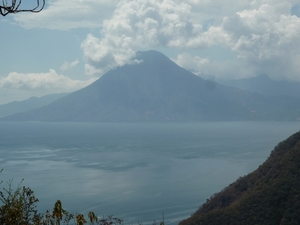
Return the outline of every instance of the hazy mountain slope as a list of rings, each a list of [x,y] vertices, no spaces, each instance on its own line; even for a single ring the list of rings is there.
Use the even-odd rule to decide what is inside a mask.
[[[277,81],[271,80],[268,76],[264,75],[263,75],[255,77],[236,80],[226,80],[222,81],[222,83],[228,86],[236,87],[245,90],[257,93],[268,96],[283,96],[296,97],[300,98],[300,82],[283,81]]]
[[[37,108],[47,105],[53,102],[58,99],[67,95],[67,93],[62,93],[60,94],[52,94],[41,97],[32,97],[26,100],[20,101],[14,101],[6,104],[0,105],[0,117],[11,115],[16,113],[28,111]]]
[[[244,177],[240,178],[220,192],[213,196],[204,204],[188,219],[181,222],[180,225],[189,225],[193,224],[202,225],[220,225],[238,225],[242,224],[253,225],[267,225],[300,224],[300,140],[300,131],[277,145],[267,160],[258,169]]]
[[[148,51],[146,52],[139,52],[137,59],[142,61],[141,63],[128,65],[123,66],[110,71],[92,84],[61,99],[41,108],[25,113],[18,114],[2,119],[5,120],[26,120],[49,121],[82,121],[99,122],[103,121],[107,122],[111,121],[115,122],[124,121],[130,122],[141,121],[195,121],[218,120],[282,120],[294,120],[300,113],[300,99],[295,104],[282,107],[280,102],[274,103],[265,97],[235,88],[229,87],[205,80],[180,67],[161,53],[154,51]]]

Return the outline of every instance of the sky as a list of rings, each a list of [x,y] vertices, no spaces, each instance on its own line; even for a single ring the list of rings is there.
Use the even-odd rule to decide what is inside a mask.
[[[189,0],[183,1],[175,0],[47,0],[45,7],[40,13],[24,13],[10,14],[4,17],[0,16],[0,47],[1,51],[0,88],[0,104],[23,100],[33,96],[38,97],[49,94],[75,91],[84,87],[93,82],[111,69],[130,63],[134,63],[134,57],[137,51],[155,50],[160,51],[181,66],[204,78],[216,81],[224,79],[239,79],[267,74],[271,79],[278,80],[300,81],[300,0]],[[25,9],[32,7],[37,0],[23,0],[20,8]]]

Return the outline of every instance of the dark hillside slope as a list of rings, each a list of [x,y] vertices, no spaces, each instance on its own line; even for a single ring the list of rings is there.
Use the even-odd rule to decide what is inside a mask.
[[[214,195],[204,204],[189,218],[181,222],[180,225],[221,225],[293,225],[300,224],[300,132],[298,132],[276,146],[267,160],[256,170],[246,176],[240,178],[220,192]]]

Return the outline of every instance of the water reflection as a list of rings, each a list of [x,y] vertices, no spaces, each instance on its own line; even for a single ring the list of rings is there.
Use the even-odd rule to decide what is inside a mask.
[[[62,200],[64,207],[72,212],[81,212],[87,214],[88,210],[93,210],[99,215],[114,215],[125,219],[128,224],[140,222],[146,223],[154,220],[160,220],[164,211],[167,224],[173,224],[193,213],[200,205],[207,198],[241,176],[251,171],[264,161],[276,144],[298,130],[299,124],[291,123],[211,123],[189,124],[131,124],[75,124],[21,123],[17,125],[13,123],[1,123],[0,138],[1,167],[5,169],[1,177],[4,181],[13,177],[16,183],[25,177],[24,184],[32,188],[40,200],[39,206],[41,210],[52,209],[54,202],[58,199]]]

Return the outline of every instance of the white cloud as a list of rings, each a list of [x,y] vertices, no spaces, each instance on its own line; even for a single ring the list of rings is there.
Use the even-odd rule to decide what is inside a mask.
[[[198,56],[193,55],[186,53],[182,53],[184,54],[179,54],[176,59],[173,60],[175,63],[182,67],[191,71],[192,72],[197,75],[201,75],[203,73],[203,69],[205,65],[205,64],[209,64],[210,62],[208,58],[202,58]]]
[[[192,37],[198,37],[203,27],[199,24],[192,24],[189,19],[191,10],[190,5],[183,3],[177,4],[171,0],[152,0],[130,1],[122,0],[118,5],[111,19],[104,21],[100,39],[92,35],[88,35],[86,39],[82,44],[83,52],[89,68],[94,67],[96,72],[105,72],[110,69],[130,62],[135,55],[135,51],[147,48],[152,48],[160,46],[175,47],[179,47],[186,46],[188,41]],[[206,37],[197,43],[199,45],[207,45],[210,40]]]
[[[245,62],[241,60],[226,60],[221,62],[215,60],[211,60],[207,58],[202,58],[196,55],[188,54],[189,53],[178,54],[177,59],[173,59],[173,61],[182,67],[186,69],[203,78],[216,81],[224,79],[236,79],[250,77],[254,76],[254,72],[252,68],[244,69],[247,66]]]
[[[226,45],[231,48],[232,51],[236,52],[237,56],[243,59],[247,62],[247,66],[252,68],[255,75],[265,73],[276,79],[288,78],[289,79],[299,80],[299,66],[295,63],[295,59],[298,58],[300,51],[300,18],[291,14],[292,4],[287,2],[267,1],[271,4],[259,4],[256,8],[249,10],[243,10],[229,17],[225,17],[221,26],[222,26],[223,31],[228,37],[224,43]]]
[[[77,90],[86,86],[96,80],[92,78],[86,81],[77,80],[73,80],[68,77],[61,75],[57,74],[56,70],[51,70],[46,73],[32,73],[26,74],[14,72],[10,73],[7,77],[0,78],[0,88],[3,90],[26,90],[28,91],[41,90],[45,92],[57,93],[60,92],[71,92]]]
[[[211,76],[217,79],[226,78],[240,78],[256,76],[262,74],[267,74],[274,79],[284,79],[300,81],[300,70],[299,66],[300,54],[300,18],[291,14],[292,7],[300,3],[295,1],[264,0],[260,1],[250,1],[237,11],[224,17],[221,23],[217,25],[210,26],[206,32],[202,33],[200,37],[191,38],[188,43],[195,47],[200,46],[196,43],[207,35],[212,42],[211,45],[218,45],[224,48],[228,48],[235,53],[238,59],[234,59],[221,61],[211,58],[209,63],[201,65],[195,63],[195,58],[198,63],[200,59],[194,56],[185,55],[186,59],[180,59],[181,55],[177,58],[177,62],[181,65],[193,71],[198,67],[198,73]]]
[[[129,63],[131,59],[135,56],[135,52],[131,48],[123,47],[121,46],[127,43],[121,43],[122,38],[116,37],[115,39],[111,38],[100,40],[92,35],[88,35],[87,39],[82,43],[82,47],[84,54],[85,59],[86,57],[87,63],[85,66],[86,70],[86,74],[90,75],[97,74],[101,75],[111,69],[115,67],[125,65],[123,64]],[[123,39],[126,41],[126,38]]]
[[[106,18],[108,18],[113,11],[118,0],[67,0],[69,1],[61,0],[49,0],[46,7],[40,12],[36,14],[24,13],[23,15],[22,13],[14,15],[14,19],[25,28],[45,28],[57,30],[68,30],[76,28],[94,28],[101,27],[102,21]]]
[[[256,76],[262,74],[267,74],[274,79],[284,79],[300,81],[300,70],[299,66],[300,52],[300,18],[291,13],[292,9],[300,6],[299,1],[260,0],[262,1],[241,1],[241,4],[231,4],[236,11],[231,11],[225,8],[219,12],[222,14],[227,11],[228,15],[224,16],[220,24],[214,23],[204,32],[198,37],[192,37],[187,43],[190,47],[199,48],[204,43],[203,39],[207,38],[208,46],[218,45],[229,49],[236,54],[239,59],[234,59],[221,61],[211,58],[209,63],[201,65],[197,65],[191,56],[185,55],[188,60],[179,60],[182,55],[177,58],[177,62],[182,66],[194,71],[198,68],[198,73],[207,75],[218,79],[225,78],[240,78]],[[196,7],[202,4],[212,4],[213,1],[191,1]],[[221,50],[218,54],[222,54]]]
[[[203,1],[191,0],[184,3],[177,0],[148,0],[132,1],[122,0],[117,6],[112,17],[104,21],[100,36],[88,35],[82,46],[86,62],[86,74],[102,74],[111,69],[129,63],[134,56],[136,51],[143,49],[157,48],[162,46],[170,48],[184,49],[207,48],[216,45],[229,49],[245,60],[244,65],[250,66],[253,73],[270,73],[263,65],[267,59],[277,60],[287,56],[287,54],[294,55],[295,47],[299,46],[299,18],[291,15],[292,3],[273,0],[252,1],[248,0],[238,1],[225,1],[221,3],[210,0]],[[201,12],[207,10],[213,12],[210,16],[206,11],[201,17]],[[204,7],[201,11],[197,12],[198,7]],[[207,23],[209,19],[213,20],[211,24]],[[196,16],[196,11],[200,16]]]
[[[241,60],[229,60],[225,61],[212,61],[208,64],[206,64],[202,67],[201,74],[204,78],[211,79],[216,81],[226,79],[238,79],[250,77],[253,77],[257,75],[255,72],[257,72],[253,69],[255,68],[249,67],[245,61]]]
[[[195,54],[195,49],[209,49],[213,46],[219,46],[236,54],[237,58],[220,61],[211,55],[209,57],[209,63],[199,63],[205,56],[196,58],[190,55],[185,55],[190,61],[184,59],[182,54],[178,56],[177,61],[194,71],[198,73],[214,74],[214,76],[228,76],[232,73],[234,77],[254,76],[264,73],[274,78],[299,79],[300,19],[297,15],[300,7],[299,0],[226,0],[222,1],[210,0],[141,0],[137,1],[123,0],[72,0],[68,1],[60,0],[52,0],[42,12],[37,14],[20,14],[14,15],[15,20],[27,28],[37,27],[66,30],[77,28],[94,28],[101,29],[100,34],[89,34],[81,45],[86,62],[85,69],[86,73],[90,75],[96,74],[100,75],[115,67],[131,63],[136,51],[148,49],[163,48],[175,48],[179,51],[188,52],[191,48]],[[62,69],[72,65],[66,64]],[[224,71],[217,69],[222,67]]]
[[[61,71],[67,71],[78,65],[79,61],[77,58],[76,60],[72,62],[67,62],[66,60],[60,68]]]
[[[9,73],[6,77],[0,77],[0,104],[2,104],[17,100],[19,101],[27,99],[34,96],[39,97],[55,93],[67,93],[75,91],[84,87],[90,84],[96,80],[96,78],[91,78],[88,80],[73,80],[68,77],[59,74],[54,70],[49,70],[49,72],[43,73],[26,73],[28,74],[13,72]]]

